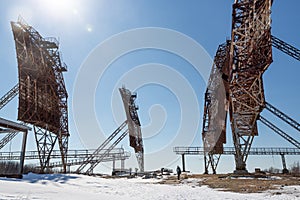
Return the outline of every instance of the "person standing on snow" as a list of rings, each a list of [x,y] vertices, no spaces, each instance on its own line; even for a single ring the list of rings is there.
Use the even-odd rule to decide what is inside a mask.
[[[176,170],[177,172],[177,177],[179,181],[180,179],[181,170],[179,166],[178,165]]]

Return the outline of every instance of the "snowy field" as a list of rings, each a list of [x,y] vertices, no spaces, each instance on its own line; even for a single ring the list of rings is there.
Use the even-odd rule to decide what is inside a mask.
[[[300,199],[300,186],[294,186],[284,187],[284,189],[262,192],[264,193],[248,194],[242,194],[229,192],[225,192],[211,189],[206,186],[199,186],[196,179],[185,180],[182,184],[176,185],[171,185],[155,184],[160,180],[152,179],[143,179],[139,178],[131,179],[107,179],[96,177],[92,177],[81,175],[64,175],[60,174],[48,175],[42,175],[30,174],[24,176],[23,180],[15,179],[0,178],[0,199],[18,199],[22,200],[29,199],[61,199],[66,200],[70,199],[75,200],[90,200],[94,199],[109,200],[163,200],[187,199],[186,200],[200,199],[211,200],[222,199],[253,199],[257,200],[261,199],[265,200],[272,199]]]

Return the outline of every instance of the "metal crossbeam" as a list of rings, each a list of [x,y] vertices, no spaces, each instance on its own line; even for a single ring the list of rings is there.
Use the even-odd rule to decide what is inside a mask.
[[[283,52],[299,61],[300,61],[300,50],[293,46],[276,37],[272,35],[271,37],[272,41],[272,46],[278,49]]]
[[[1,96],[0,103],[0,110],[6,105],[16,96],[17,96],[17,95],[19,91],[19,86],[17,83],[13,88],[6,93],[2,98]]]
[[[119,160],[124,160],[129,158],[130,156],[127,154],[116,154],[113,156],[104,157],[101,161],[102,162],[107,162]],[[83,164],[84,160],[85,159],[76,159],[74,160],[68,160],[67,165],[68,166],[72,166],[79,165]],[[55,163],[50,163],[49,166],[50,168],[61,167],[63,166],[62,162],[53,162]],[[99,160],[95,160],[96,163]]]
[[[260,115],[259,119],[261,122],[270,128],[275,132],[285,139],[289,142],[295,146],[299,149],[300,149],[300,144],[297,140],[290,136],[279,128],[272,123],[263,117],[261,116]]]
[[[91,149],[93,150],[68,150],[67,155],[68,158],[77,159],[83,159],[91,155],[95,152],[95,149]],[[11,152],[0,152],[0,160],[19,160],[20,152],[21,151],[15,151]],[[34,160],[39,159],[38,151],[26,151],[25,154],[25,159],[28,160]],[[125,152],[123,148],[114,148],[108,155],[108,157],[111,157],[115,155],[128,154],[130,153],[126,151]],[[53,150],[50,156],[51,159],[60,159],[61,157],[60,150]],[[106,149],[105,149],[98,155],[102,155],[103,153]]]
[[[265,108],[281,119],[297,130],[300,131],[300,124],[288,116],[278,109],[273,106],[269,103],[266,102],[265,104]]]
[[[249,155],[283,155],[300,155],[300,150],[299,148],[295,148],[271,147],[252,147],[249,152]],[[174,147],[173,152],[177,154],[178,155],[183,155],[181,154],[188,155],[203,155],[206,153],[205,152],[203,147]],[[223,155],[234,155],[235,153],[235,148],[233,147],[224,147]]]

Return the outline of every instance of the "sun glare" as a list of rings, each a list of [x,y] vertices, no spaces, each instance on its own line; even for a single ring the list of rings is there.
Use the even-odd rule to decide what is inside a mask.
[[[65,16],[72,14],[78,13],[77,9],[74,6],[74,1],[70,0],[44,0],[39,2],[41,2],[41,5],[44,11],[52,16],[56,16],[60,17]]]
[[[68,28],[72,25],[81,26],[85,31],[89,32],[93,32],[94,29],[92,25],[86,21],[85,16],[84,18],[85,13],[84,8],[83,10],[82,5],[84,1],[74,0],[43,0],[37,1],[35,1],[39,3],[39,7],[42,13],[52,21],[58,22],[62,24],[68,24]]]

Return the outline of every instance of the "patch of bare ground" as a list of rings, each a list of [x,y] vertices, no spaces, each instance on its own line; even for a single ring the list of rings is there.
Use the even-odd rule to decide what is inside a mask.
[[[269,174],[265,175],[257,174],[251,174],[244,176],[240,176],[242,175],[237,176],[232,174],[214,175],[208,175],[199,174],[195,175],[186,175],[178,182],[177,177],[173,176],[168,177],[168,178],[161,181],[160,184],[181,184],[187,179],[191,178],[195,179],[199,179],[199,185],[206,185],[211,188],[218,189],[224,191],[228,191],[242,193],[255,193],[262,192],[268,190],[272,190],[285,187],[286,186],[296,185],[300,185],[300,177],[298,176],[277,174]]]

